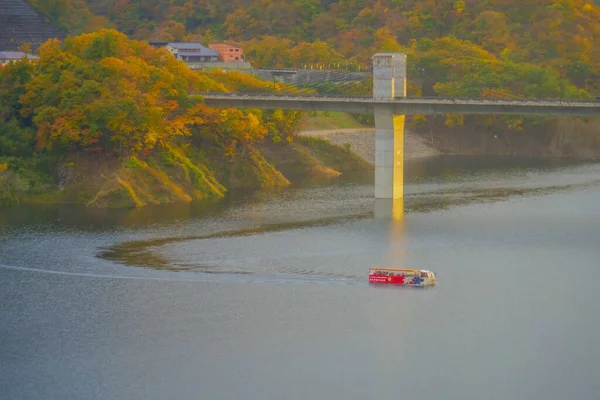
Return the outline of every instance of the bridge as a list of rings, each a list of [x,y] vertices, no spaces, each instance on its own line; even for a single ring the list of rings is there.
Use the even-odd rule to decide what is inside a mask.
[[[201,93],[207,106],[221,108],[243,108],[332,111],[374,115],[376,131],[375,199],[402,199],[404,178],[404,115],[425,114],[503,114],[526,115],[567,116],[600,116],[600,102],[551,100],[471,98],[444,98],[406,97],[406,56],[402,53],[378,53],[373,56],[373,97],[305,96],[285,94],[233,93]]]
[[[415,97],[391,98],[387,99],[362,96],[345,97],[339,96],[297,96],[286,94],[248,93],[201,93],[208,106],[219,108],[245,108],[326,111],[338,111],[359,114],[375,114],[375,110],[382,107],[389,108],[396,114],[406,115],[465,114],[494,114],[568,116],[600,116],[600,101],[570,101],[558,100],[467,98]]]

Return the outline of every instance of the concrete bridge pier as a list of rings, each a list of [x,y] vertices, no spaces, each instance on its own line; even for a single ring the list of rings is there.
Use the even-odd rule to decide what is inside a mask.
[[[374,112],[376,130],[375,137],[375,199],[394,199],[403,198],[404,174],[404,115],[394,115],[393,111],[390,107],[384,106],[376,107]]]
[[[404,212],[404,115],[394,115],[391,109],[384,107],[375,109],[376,138],[375,163],[375,217],[396,220],[402,219]]]
[[[374,107],[374,115],[376,131],[375,162],[375,182],[376,216],[389,217],[396,219],[402,218],[403,212],[404,182],[404,129],[405,115],[395,115],[393,105],[379,105]],[[390,99],[406,96],[406,56],[402,53],[376,53],[373,57],[373,98],[378,99]]]

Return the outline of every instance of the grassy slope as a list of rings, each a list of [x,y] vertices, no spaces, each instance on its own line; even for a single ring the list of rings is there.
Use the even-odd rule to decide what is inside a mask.
[[[300,137],[293,143],[271,143],[267,140],[253,149],[242,150],[232,159],[209,159],[198,149],[189,148],[185,150],[171,148],[140,160],[135,158],[121,161],[96,155],[73,156],[59,163],[57,167],[48,167],[41,171],[32,163],[14,162],[20,168],[0,172],[0,205],[20,202],[33,203],[81,203],[99,207],[136,207],[180,201],[188,202],[192,200],[223,196],[229,188],[284,186],[295,180],[310,178],[321,179],[332,179],[347,171],[372,168],[349,149],[335,146],[325,140],[308,137]],[[359,128],[363,126],[349,114],[333,112],[317,112],[306,116],[300,130],[317,130]],[[56,164],[56,159],[45,164]]]
[[[320,179],[330,179],[338,176],[345,172],[370,169],[373,167],[349,149],[340,147],[320,138],[306,137],[300,137],[293,143],[286,143],[282,142],[277,144],[265,143],[260,146],[260,150],[267,160],[273,164],[287,178],[291,181],[305,179],[309,177]]]
[[[193,200],[223,196],[228,188],[284,186],[295,180],[310,177],[318,179],[328,179],[336,177],[346,171],[371,168],[362,159],[348,150],[333,145],[321,139],[309,138],[302,138],[293,143],[263,143],[255,149],[249,149],[231,161],[218,163],[205,160],[200,156],[190,156],[177,149],[171,149],[159,159],[154,159],[131,166],[121,167],[107,180],[88,204],[103,207],[138,207],[150,204],[157,204],[181,201],[188,202]]]
[[[96,155],[88,155],[62,161],[54,173],[54,178],[43,185],[35,184],[30,170],[16,172],[9,170],[0,173],[0,204],[21,203],[81,203],[97,207],[139,207],[148,205],[222,197],[230,188],[282,186],[288,185],[291,181],[308,178],[325,179],[334,178],[347,171],[371,168],[362,159],[348,150],[333,145],[321,139],[311,138],[299,138],[293,143],[282,142],[275,144],[266,141],[255,148],[242,151],[232,160],[207,159],[199,149],[186,149],[170,148],[141,159],[133,158],[121,161],[111,158],[103,158]]]

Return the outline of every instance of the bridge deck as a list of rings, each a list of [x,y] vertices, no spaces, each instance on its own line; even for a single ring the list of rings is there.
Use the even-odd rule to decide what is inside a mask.
[[[374,114],[375,108],[391,108],[396,115],[431,114],[492,114],[576,116],[600,116],[600,102],[590,101],[555,100],[475,98],[471,99],[459,98],[422,97],[390,98],[320,96],[275,95],[269,94],[234,93],[196,93],[203,97],[206,104],[211,107],[226,108],[286,109],[291,110],[337,111],[361,114]]]

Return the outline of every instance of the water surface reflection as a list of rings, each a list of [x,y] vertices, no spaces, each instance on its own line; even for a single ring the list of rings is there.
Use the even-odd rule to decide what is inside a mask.
[[[600,248],[599,165],[507,160],[437,158],[408,166],[404,218],[396,218],[399,203],[382,208],[373,198],[372,175],[346,176],[334,185],[304,183],[284,190],[234,193],[223,202],[172,205],[131,210],[93,210],[77,207],[21,207],[0,211],[0,397],[15,400],[112,399],[293,399],[435,399],[588,399],[598,397],[600,298],[598,290]],[[368,266],[423,268],[438,273],[438,285],[430,290],[373,287],[367,284]]]
[[[525,162],[521,159],[491,159],[469,158],[462,164],[455,158],[442,157],[414,162],[407,170],[406,198],[393,200],[373,199],[372,194],[372,174],[347,177],[334,186],[328,185],[311,186],[306,184],[286,190],[254,192],[237,204],[230,203],[219,214],[220,220],[238,220],[230,229],[219,229],[215,231],[205,228],[194,234],[122,242],[109,246],[97,255],[106,259],[132,266],[141,266],[164,270],[191,271],[214,274],[301,275],[326,275],[325,271],[296,267],[278,267],[272,256],[247,255],[238,259],[237,264],[231,260],[235,253],[246,254],[243,244],[247,242],[262,249],[267,244],[255,243],[257,237],[266,236],[271,243],[275,235],[289,230],[314,232],[309,228],[332,226],[375,218],[389,225],[390,237],[400,240],[404,227],[405,214],[436,211],[469,204],[485,204],[515,197],[531,196],[585,189],[598,185],[596,164],[568,165],[564,160]],[[387,265],[403,265],[402,260],[386,260]],[[359,279],[359,276],[337,274],[336,276]],[[259,259],[264,265],[253,265]],[[290,255],[294,253],[294,248],[289,248]]]

